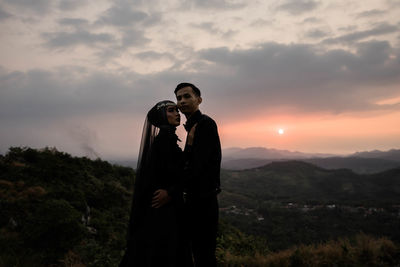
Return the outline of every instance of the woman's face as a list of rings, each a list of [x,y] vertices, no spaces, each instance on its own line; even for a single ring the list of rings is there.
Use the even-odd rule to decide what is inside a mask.
[[[176,105],[172,105],[174,106],[167,106],[166,111],[167,119],[169,124],[173,126],[179,126],[180,124],[180,115],[178,111],[178,109]]]

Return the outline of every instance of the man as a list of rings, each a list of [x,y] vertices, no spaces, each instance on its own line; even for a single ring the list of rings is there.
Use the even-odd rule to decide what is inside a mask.
[[[185,126],[186,131],[190,134],[193,134],[192,127],[195,127],[193,141],[191,145],[187,143],[184,150],[185,156],[185,165],[183,183],[185,202],[185,216],[187,227],[187,232],[189,240],[192,246],[193,259],[196,267],[200,267],[204,266],[209,267],[216,266],[216,259],[215,255],[217,230],[218,224],[218,204],[217,195],[220,191],[220,174],[221,152],[220,142],[216,123],[209,117],[200,112],[199,107],[202,101],[200,90],[195,85],[188,83],[181,83],[176,88],[174,92],[176,96],[178,109],[184,114],[187,119]]]

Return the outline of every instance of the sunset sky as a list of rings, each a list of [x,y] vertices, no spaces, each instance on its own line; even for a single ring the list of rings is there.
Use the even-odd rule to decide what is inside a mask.
[[[4,154],[10,146],[29,146],[37,148],[52,146],[75,155],[98,156],[105,159],[120,158],[136,158],[144,119],[147,112],[157,101],[168,99],[175,100],[173,90],[178,83],[185,81],[194,83],[201,89],[203,97],[201,110],[215,119],[218,125],[223,148],[256,146],[296,151],[345,154],[358,151],[400,149],[400,0],[337,0],[333,1],[301,0],[270,1],[250,0],[95,0],[0,0],[0,153]],[[184,132],[181,126],[177,131],[184,140]]]

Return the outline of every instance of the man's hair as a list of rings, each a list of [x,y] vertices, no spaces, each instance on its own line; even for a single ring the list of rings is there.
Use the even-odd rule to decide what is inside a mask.
[[[181,83],[177,85],[176,89],[174,90],[175,96],[179,90],[186,87],[191,87],[195,95],[199,97],[201,96],[201,93],[199,89],[194,85],[190,83],[188,83],[184,82],[186,83]]]

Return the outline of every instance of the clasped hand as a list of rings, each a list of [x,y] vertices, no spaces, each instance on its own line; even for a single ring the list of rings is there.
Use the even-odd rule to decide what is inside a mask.
[[[159,189],[154,192],[152,200],[152,208],[159,208],[163,206],[168,203],[171,199],[171,198],[168,194],[168,192],[164,189]]]

